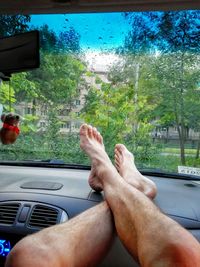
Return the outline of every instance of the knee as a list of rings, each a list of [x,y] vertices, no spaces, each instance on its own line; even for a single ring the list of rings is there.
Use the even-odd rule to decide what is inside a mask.
[[[34,235],[25,238],[18,242],[15,246],[11,251],[7,258],[6,262],[5,267],[36,267],[34,266],[41,267],[46,267],[46,266],[50,267],[57,266],[53,260],[52,261],[52,257],[51,248],[50,247],[44,244],[37,242],[37,238],[35,240]]]
[[[178,264],[174,266],[198,266],[200,261],[200,246],[196,245],[195,243],[188,246],[187,242],[186,244],[181,243],[183,244],[173,245],[170,249],[171,253],[169,253],[172,262]]]
[[[32,252],[34,251],[30,251],[29,242],[28,243],[26,238],[17,243],[13,249],[12,249],[7,258],[6,261],[5,267],[17,267],[22,266],[20,267],[27,266],[33,266],[31,265],[27,265],[27,263],[28,259],[33,257]]]
[[[164,248],[166,249],[157,254],[157,255],[153,260],[149,266],[162,266],[165,262],[167,266],[180,266],[184,267],[191,266],[198,266],[200,261],[200,250],[195,247],[188,247],[187,244],[171,244]]]

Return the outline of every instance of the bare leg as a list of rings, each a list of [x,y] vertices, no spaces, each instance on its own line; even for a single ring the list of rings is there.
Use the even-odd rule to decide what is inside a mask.
[[[174,221],[162,214],[152,202],[142,193],[133,187],[130,187],[117,172],[105,151],[99,144],[95,138],[90,138],[88,134],[88,125],[83,125],[80,130],[81,136],[81,147],[89,156],[91,158],[95,174],[99,179],[98,183],[103,187],[106,199],[113,213],[117,232],[120,238],[126,247],[133,256],[138,255],[141,266],[156,267],[160,266],[165,267],[185,266],[190,267],[199,266],[200,258],[200,246],[193,236]],[[135,244],[137,244],[137,250],[135,245]]]
[[[136,167],[134,161],[134,157],[132,153],[128,151],[128,149],[122,144],[117,144],[115,147],[115,166],[119,173],[123,178],[126,182],[137,189],[142,192],[151,199],[154,199],[157,193],[157,189],[155,183],[141,174]],[[138,260],[137,238],[136,231],[132,231],[132,248],[133,254],[135,259]]]
[[[36,267],[34,266],[41,267],[63,267],[74,267],[95,266],[100,259],[103,258],[108,251],[114,237],[114,232],[115,232],[111,213],[106,202],[105,202],[85,212],[66,223],[49,228],[46,229],[23,239],[17,244],[10,254],[7,260],[6,267]],[[88,135],[97,141],[103,151],[104,147],[102,138],[95,128],[88,127]],[[100,180],[97,183],[96,169],[92,168],[93,172],[90,176],[90,182],[94,187],[96,189],[103,189]],[[133,181],[135,178],[131,173]],[[132,238],[136,240],[133,233]],[[149,186],[149,192],[151,192],[151,188]]]
[[[9,254],[5,267],[85,267],[96,266],[99,261],[107,254],[112,243],[114,235],[114,226],[111,212],[106,202],[104,202],[88,210],[76,217],[65,223],[51,227],[29,236],[21,240]]]
[[[143,176],[137,169],[134,163],[134,158],[132,154],[128,151],[124,145],[118,144],[115,148],[115,165],[118,171],[125,181],[145,194],[151,199],[155,198],[157,191],[156,185],[149,179]],[[92,165],[91,172],[89,178],[89,183],[92,188],[96,191],[102,191],[103,187],[96,171],[96,167]],[[87,125],[87,131],[88,137],[92,140],[96,141],[101,149],[105,150],[102,137],[97,130],[89,125]],[[132,235],[134,256],[135,260],[138,260],[138,253],[137,249],[136,234],[133,230]]]

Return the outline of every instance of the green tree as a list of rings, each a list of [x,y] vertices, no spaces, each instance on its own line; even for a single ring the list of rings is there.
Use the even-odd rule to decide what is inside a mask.
[[[180,144],[181,154],[181,158],[182,164],[185,164],[185,158],[184,147],[185,141],[187,137],[186,130],[188,126],[188,122],[187,118],[193,114],[189,114],[189,110],[186,108],[188,99],[191,97],[197,84],[199,72],[195,67],[196,63],[196,55],[190,54],[192,53],[184,54],[184,68],[183,65],[182,53],[174,53],[166,54],[159,57],[157,72],[158,78],[160,81],[160,93],[162,97],[161,103],[157,108],[158,113],[160,117],[163,117],[162,122],[166,124],[173,123],[177,127],[178,131]]]
[[[74,101],[80,93],[79,91],[84,81],[82,77],[85,70],[85,65],[81,60],[78,53],[73,54],[60,48],[61,41],[54,31],[51,30],[45,25],[40,28],[41,46],[41,68],[28,72],[13,74],[10,83],[11,92],[10,94],[8,85],[4,82],[1,92],[0,97],[8,112],[10,101],[12,101],[12,107],[15,108],[15,112],[19,111],[23,117],[20,127],[21,133],[15,145],[12,146],[12,149],[7,149],[7,156],[13,157],[11,150],[19,152],[18,159],[33,159],[35,158],[40,159],[59,158],[60,154],[67,161],[73,158],[79,149],[77,138],[67,137],[63,138],[59,131],[61,127],[62,121],[61,114],[64,109],[71,110],[74,104]],[[37,110],[39,106],[42,110],[47,128],[41,127]],[[71,31],[71,45],[75,40],[74,52],[78,45],[78,41],[75,31]],[[23,103],[24,106],[30,107],[32,113],[27,115],[18,107]],[[64,145],[66,138],[69,142],[73,141],[75,145],[69,149],[69,145]]]
[[[31,19],[29,15],[0,15],[0,26],[1,24],[0,31],[0,36],[6,36],[13,35],[18,33],[25,32],[29,29],[29,27],[28,23],[29,23]]]
[[[82,111],[82,116],[85,121],[98,127],[103,135],[106,148],[112,158],[114,145],[125,141],[129,148],[136,153],[136,158],[139,160],[148,160],[151,156],[151,145],[150,147],[151,140],[149,133],[152,127],[145,119],[142,119],[142,113],[147,110],[146,99],[144,95],[138,98],[137,115],[141,115],[140,125],[137,130],[134,131],[132,126],[135,120],[135,107],[133,104],[133,98],[134,90],[128,83],[127,85],[121,84],[107,84],[102,82],[101,89],[91,87],[86,98],[85,106]]]
[[[0,37],[8,36],[27,31],[29,28],[30,16],[28,15],[0,15],[0,26],[1,24],[0,31]],[[13,103],[16,101],[15,96],[15,91],[13,86],[14,85],[3,82],[5,83],[0,84],[0,90],[1,88],[0,95],[0,103],[4,105],[4,111],[8,112],[9,111],[13,110]]]
[[[80,36],[75,30],[73,27],[70,27],[68,31],[61,32],[59,36],[58,42],[58,46],[61,52],[76,54],[80,53],[81,48],[80,47]]]
[[[199,133],[197,144],[196,157],[195,155],[196,160],[199,159],[200,149],[200,114],[199,110],[200,100],[200,94],[199,83],[197,83],[196,86],[196,88],[192,88],[191,92],[187,94],[187,99],[186,103],[185,108],[187,111],[187,123],[189,128]]]
[[[3,106],[4,108],[4,112],[14,112],[13,105],[16,101],[14,88],[9,83],[3,82],[4,83],[0,84],[0,102]]]
[[[58,49],[57,46],[58,42],[58,38],[53,30],[49,29],[49,26],[45,24],[39,28],[35,28],[40,31],[40,49],[41,47],[42,51],[51,52],[56,51]]]
[[[132,29],[129,33],[125,41],[124,47],[119,50],[121,54],[125,53],[134,55],[137,63],[134,73],[139,77],[141,72],[141,55],[146,54],[150,54],[150,55],[156,51],[160,54],[159,59],[162,62],[157,62],[158,67],[157,72],[157,80],[160,80],[159,84],[157,83],[160,93],[155,89],[159,96],[159,109],[161,113],[158,112],[156,116],[165,114],[161,122],[168,125],[175,123],[177,127],[179,136],[182,164],[185,164],[185,134],[187,125],[186,118],[185,101],[186,91],[190,92],[190,88],[194,88],[197,82],[196,76],[197,62],[197,55],[200,50],[200,40],[198,23],[200,16],[199,11],[178,11],[176,12],[156,12],[132,14],[127,13],[127,18],[132,26]],[[135,87],[137,86],[140,78],[136,79]],[[137,94],[135,94],[135,98],[137,99]],[[193,70],[191,74],[191,69]]]

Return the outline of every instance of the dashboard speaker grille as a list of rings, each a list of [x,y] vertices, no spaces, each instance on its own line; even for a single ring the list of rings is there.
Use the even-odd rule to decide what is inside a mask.
[[[42,205],[36,205],[33,209],[33,210],[30,217],[28,225],[32,227],[36,227],[43,228],[51,226],[56,224],[58,220],[59,211],[55,209]]]
[[[11,225],[14,223],[19,209],[20,204],[18,203],[7,203],[1,204],[0,202],[0,224],[4,224]]]

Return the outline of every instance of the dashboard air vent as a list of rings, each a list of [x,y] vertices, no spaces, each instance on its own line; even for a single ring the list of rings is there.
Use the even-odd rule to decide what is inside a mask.
[[[29,220],[29,226],[33,227],[37,227],[42,228],[48,227],[56,224],[58,220],[59,211],[55,209],[42,205],[37,205],[34,207]]]
[[[20,204],[18,203],[0,203],[0,224],[3,224],[12,225],[15,221]]]

